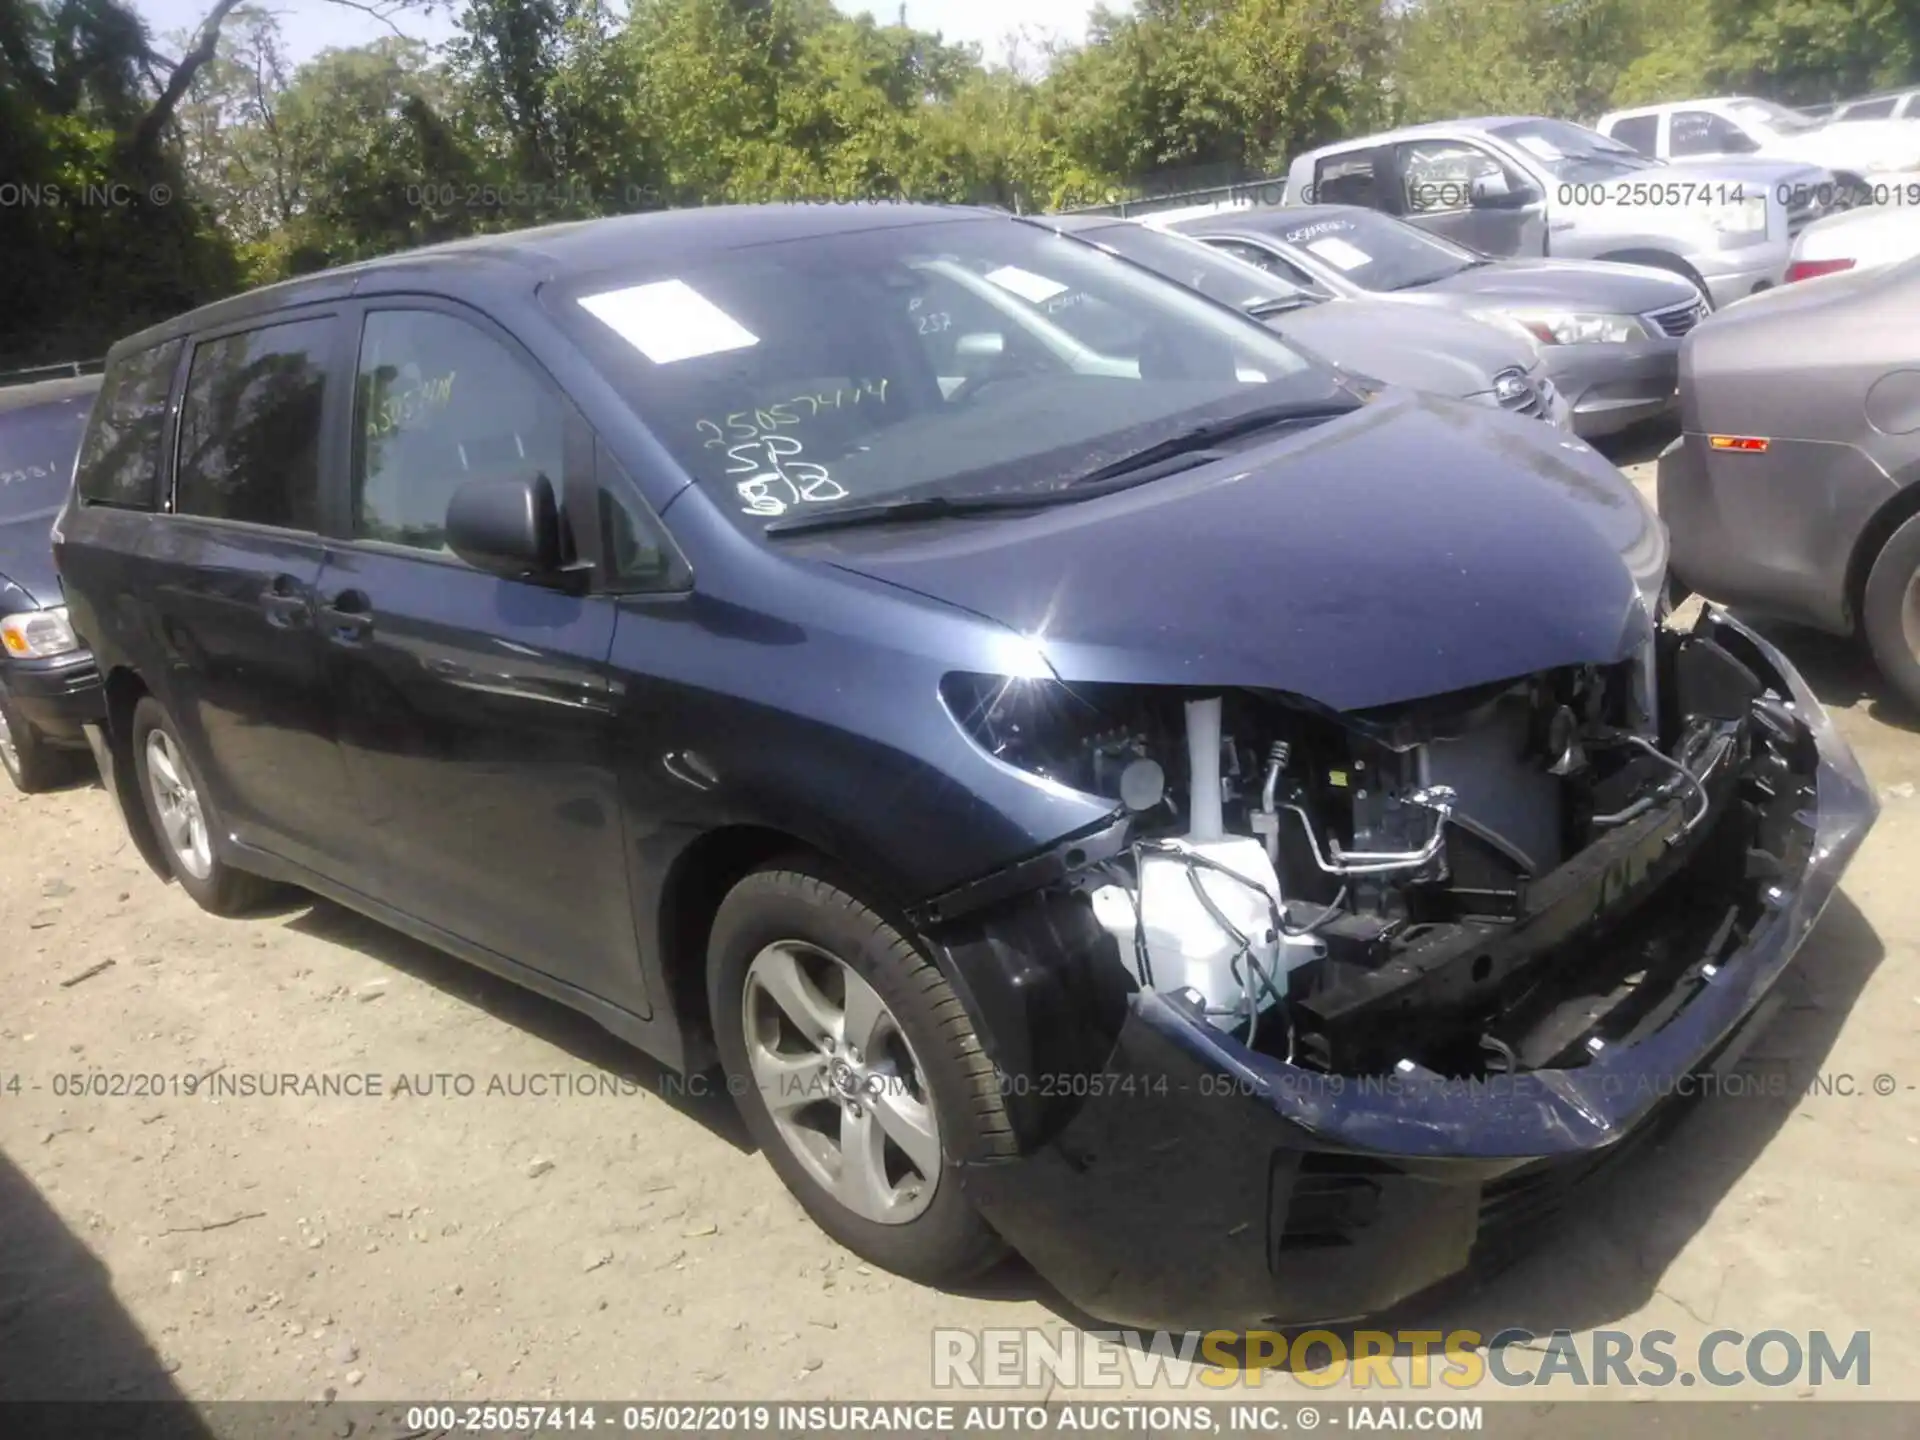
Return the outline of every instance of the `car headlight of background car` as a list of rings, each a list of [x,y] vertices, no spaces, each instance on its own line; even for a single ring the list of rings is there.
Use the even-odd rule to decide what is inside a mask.
[[[1537,341],[1546,344],[1628,343],[1653,338],[1638,317],[1620,314],[1531,310],[1476,312],[1478,318],[1518,325]]]
[[[1708,210],[1705,215],[1707,225],[1724,238],[1748,241],[1762,237],[1767,233],[1769,204],[1768,195],[1761,193],[1746,196],[1742,199]]]
[[[66,607],[18,613],[0,619],[0,647],[8,657],[19,659],[43,659],[70,653],[82,648],[69,622]]]

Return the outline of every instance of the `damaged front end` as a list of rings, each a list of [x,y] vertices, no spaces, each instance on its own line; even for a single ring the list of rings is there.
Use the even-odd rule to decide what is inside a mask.
[[[946,703],[982,746],[1009,764],[1117,805],[1108,827],[927,905],[918,918],[970,993],[1023,1149],[1022,1158],[962,1171],[987,1216],[1070,1299],[1105,1319],[1198,1327],[1329,1321],[1373,1312],[1462,1268],[1632,1131],[1730,1045],[1813,923],[1877,812],[1857,765],[1789,664],[1739,623],[1709,610],[1688,634],[1663,627],[1633,661],[1559,669],[1412,704],[1342,715],[1279,693],[949,679]]]

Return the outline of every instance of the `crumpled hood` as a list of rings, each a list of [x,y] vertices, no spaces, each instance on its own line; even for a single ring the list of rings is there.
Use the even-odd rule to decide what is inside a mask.
[[[1548,307],[1637,315],[1690,302],[1697,293],[1685,279],[1650,267],[1609,262],[1550,259],[1514,259],[1465,270],[1420,288],[1416,293],[1433,296],[1468,297],[1479,303]]]
[[[42,607],[57,606],[64,602],[51,546],[51,530],[56,510],[0,523],[0,585],[9,580]]]
[[[1574,663],[1611,663],[1631,655],[1652,631],[1637,579],[1665,568],[1665,532],[1628,480],[1588,446],[1528,419],[1393,389],[1353,414],[1260,444],[1222,461],[1093,500],[1015,515],[794,537],[781,550],[917,592],[1000,622],[1037,642],[1063,680],[1273,688],[1293,692],[1345,711],[1395,703]]]
[[[1265,324],[1348,370],[1391,384],[1459,398],[1490,393],[1496,373],[1515,368],[1530,371],[1540,359],[1538,347],[1523,337],[1436,304],[1410,304],[1397,298],[1333,300],[1276,315]]]

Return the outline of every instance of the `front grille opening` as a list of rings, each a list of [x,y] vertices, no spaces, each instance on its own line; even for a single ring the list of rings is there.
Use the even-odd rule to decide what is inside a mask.
[[[1690,302],[1686,304],[1654,312],[1647,317],[1659,327],[1664,334],[1671,338],[1680,338],[1690,332],[1707,314],[1704,302]]]
[[[1390,1165],[1367,1157],[1313,1152],[1300,1155],[1289,1153],[1275,1154],[1272,1175],[1272,1234],[1276,1254],[1353,1245],[1355,1234],[1366,1229],[1378,1216],[1384,1191],[1383,1177],[1400,1173]]]

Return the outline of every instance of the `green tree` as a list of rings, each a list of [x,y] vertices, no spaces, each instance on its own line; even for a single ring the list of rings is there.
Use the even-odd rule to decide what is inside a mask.
[[[1682,26],[1686,17],[1665,4],[1658,18],[1645,0],[1424,0],[1397,18],[1392,94],[1395,118],[1408,121],[1491,113],[1543,114],[1571,118],[1592,118],[1608,107],[1621,79],[1645,49],[1648,32],[1656,25]]]
[[[1386,57],[1387,31],[1379,0],[1143,0],[1130,14],[1096,10],[1087,45],[1059,56],[1044,88],[1062,146],[1070,160],[1090,174],[1134,178],[1181,175],[1201,180],[1270,172],[1299,150],[1365,127],[1380,119],[1380,82]]]
[[[113,0],[0,0],[0,183],[8,188],[0,208],[0,367],[99,353],[117,337],[230,288],[236,276],[231,249],[187,193],[184,175],[166,136],[171,112],[161,108],[177,66],[154,52],[138,19]]]

